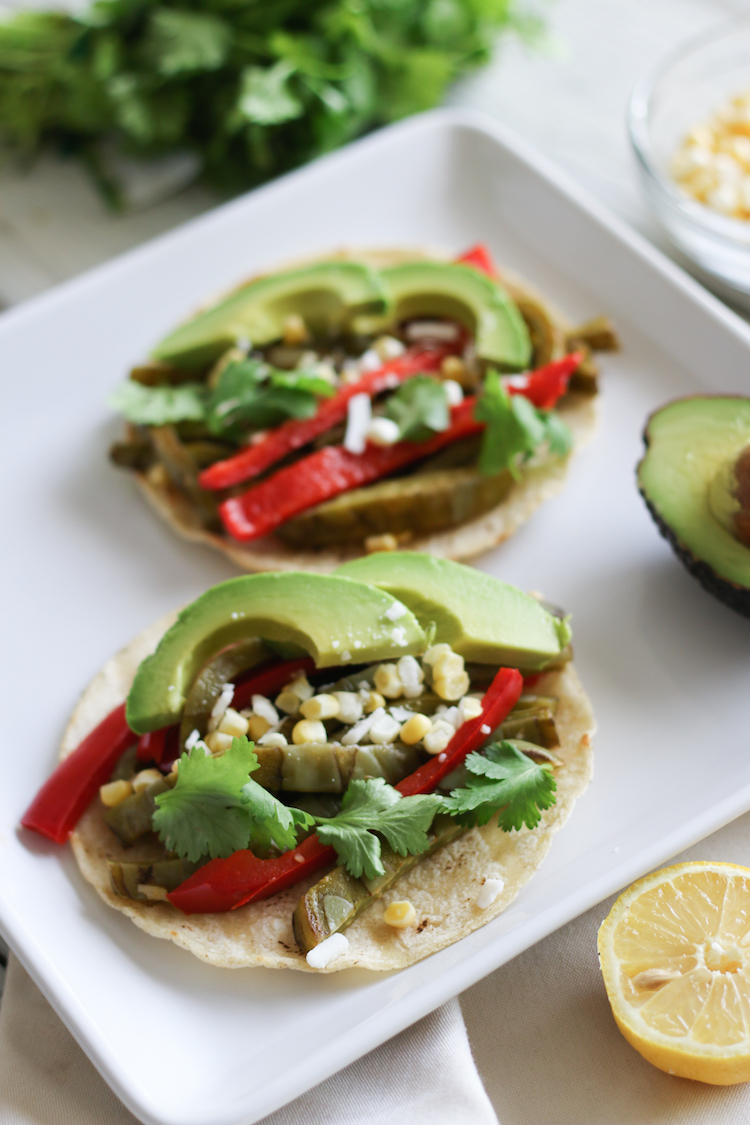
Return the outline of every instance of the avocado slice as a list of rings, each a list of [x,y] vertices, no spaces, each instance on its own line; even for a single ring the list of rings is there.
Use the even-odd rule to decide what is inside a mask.
[[[477,353],[480,357],[504,369],[519,370],[529,366],[532,348],[528,329],[515,302],[497,281],[466,265],[432,261],[419,261],[399,265],[383,270],[381,275],[393,304],[391,319],[396,323],[416,317],[444,316],[463,324],[474,336]]]
[[[127,700],[126,717],[131,730],[140,734],[178,722],[191,686],[202,667],[228,645],[254,637],[297,645],[310,654],[318,667],[370,662],[419,653],[427,646],[425,636],[414,615],[395,606],[395,599],[386,592],[350,578],[292,571],[239,576],[213,587],[186,608],[162,638],[155,652],[140,664]]]
[[[447,643],[468,661],[518,667],[527,671],[538,670],[559,661],[572,635],[567,622],[552,615],[536,600],[515,587],[468,566],[417,552],[373,553],[337,568],[335,575],[346,575],[385,589],[411,611],[426,631],[433,622],[436,626],[435,641]]]
[[[742,396],[694,396],[669,403],[650,416],[644,434],[646,452],[638,467],[638,486],[655,522],[685,566],[709,592],[742,615],[750,617],[750,398]]]
[[[315,264],[301,269],[268,275],[245,284],[214,305],[199,313],[164,338],[152,353],[153,358],[186,369],[199,369],[209,364],[241,338],[248,338],[254,346],[264,346],[282,337],[285,319],[293,313],[302,316],[313,335],[326,335],[344,329],[353,317],[366,313],[381,313],[387,309],[386,293],[378,272],[360,263],[344,261]]]

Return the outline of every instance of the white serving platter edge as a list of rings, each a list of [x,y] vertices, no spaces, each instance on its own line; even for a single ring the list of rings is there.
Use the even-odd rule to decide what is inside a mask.
[[[133,1113],[151,1125],[240,1125],[256,1121],[373,1048],[638,875],[750,808],[749,624],[707,596],[682,570],[652,525],[633,483],[647,412],[674,395],[703,390],[747,392],[750,382],[750,328],[501,125],[464,113],[443,109],[391,127],[230,204],[0,317],[0,348],[14,424],[5,436],[5,528],[13,528],[13,550],[6,550],[4,594],[7,638],[5,783],[0,794],[0,927],[11,946],[102,1074]],[[109,390],[167,328],[210,294],[265,266],[337,245],[437,244],[456,251],[480,238],[577,320],[605,311],[616,320],[625,344],[622,355],[607,360],[601,433],[573,464],[567,488],[511,541],[477,562],[484,570],[544,593],[574,613],[577,665],[599,716],[595,779],[539,872],[506,913],[459,943],[399,974],[324,976],[210,968],[168,943],[150,939],[100,902],[80,877],[70,855],[16,830],[20,814],[53,765],[57,743],[72,701],[109,655],[147,623],[233,571],[206,549],[181,544],[149,514],[125,476],[106,466],[105,450],[119,427],[103,405]]]

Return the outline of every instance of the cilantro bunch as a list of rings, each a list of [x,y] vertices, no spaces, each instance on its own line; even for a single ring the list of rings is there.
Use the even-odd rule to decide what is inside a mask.
[[[428,832],[437,813],[448,813],[467,826],[485,824],[499,811],[499,827],[505,831],[538,825],[542,811],[554,805],[556,784],[548,767],[536,763],[508,740],[467,756],[468,784],[445,797],[434,794],[403,797],[381,778],[350,781],[336,817],[317,817],[285,805],[250,778],[259,765],[252,743],[245,737],[233,740],[231,748],[221,757],[206,756],[198,749],[181,757],[176,786],[157,797],[153,826],[168,849],[194,862],[203,857],[226,857],[245,847],[264,855],[272,844],[283,851],[295,847],[298,831],[315,827],[321,842],[334,847],[339,860],[353,876],[372,879],[384,874],[380,836],[401,856],[422,854],[430,846]]]
[[[106,161],[108,143],[131,155],[153,156],[185,149],[198,157],[204,179],[224,192],[235,192],[257,184],[332,149],[377,126],[438,104],[449,84],[468,69],[488,62],[498,32],[512,29],[529,37],[539,33],[539,22],[527,9],[528,0],[171,0],[96,0],[87,10],[75,15],[57,11],[22,11],[0,24],[0,140],[27,154],[49,140],[86,161],[113,202],[118,202],[118,186]]]
[[[311,370],[280,370],[258,359],[248,358],[226,364],[213,390],[203,383],[186,383],[179,386],[146,386],[131,379],[123,383],[109,397],[109,404],[133,424],[158,426],[187,421],[203,421],[214,435],[240,439],[243,429],[263,429],[276,426],[288,418],[310,418],[316,413],[319,397],[330,397],[334,392],[332,385]]]

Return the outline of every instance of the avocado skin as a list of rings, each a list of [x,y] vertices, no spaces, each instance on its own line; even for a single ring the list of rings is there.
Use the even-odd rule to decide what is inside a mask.
[[[695,402],[699,407],[702,400],[731,399],[744,397],[732,395],[693,395],[668,403],[653,412],[647,420],[642,436],[645,448],[644,456],[636,467],[636,477],[638,489],[655,524],[687,571],[700,583],[707,592],[742,616],[750,618],[750,587],[720,576],[715,569],[687,546],[660,513],[643,483],[642,472],[652,445],[651,427],[655,419],[665,410],[677,404]]]
[[[658,529],[688,571],[703,587],[707,592],[744,617],[750,618],[750,590],[720,577],[713,568],[693,554],[680,540],[670,527],[662,518],[639,483],[639,491]]]

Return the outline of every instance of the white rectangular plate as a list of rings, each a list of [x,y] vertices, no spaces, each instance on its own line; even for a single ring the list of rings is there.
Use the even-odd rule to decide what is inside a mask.
[[[101,1072],[134,1113],[153,1125],[233,1125],[255,1121],[391,1036],[623,884],[750,807],[750,624],[710,598],[687,576],[657,533],[635,488],[634,471],[647,412],[671,397],[700,390],[749,391],[750,331],[736,317],[499,127],[456,112],[437,112],[387,130],[205,216],[0,318],[0,358],[5,379],[3,596],[6,601],[3,783],[0,789],[0,924],[11,945]],[[105,407],[107,393],[158,337],[207,296],[266,266],[336,246],[434,244],[456,252],[481,238],[503,262],[545,291],[574,321],[605,311],[616,321],[625,350],[607,361],[601,432],[574,463],[564,494],[547,504],[513,540],[480,561],[485,570],[544,594],[573,612],[577,666],[599,716],[595,779],[537,875],[504,915],[450,948],[395,976],[350,972],[337,976],[210,968],[173,945],[149,938],[99,900],[79,876],[69,853],[17,831],[19,816],[53,766],[60,733],[78,693],[111,653],[153,619],[233,572],[219,556],[179,541],[148,512],[127,475],[108,467],[105,449],[120,427]]]

